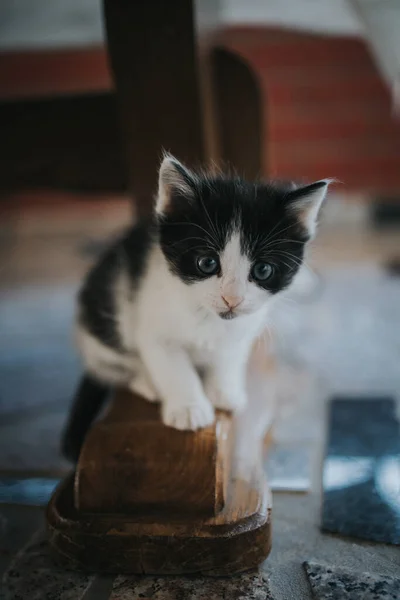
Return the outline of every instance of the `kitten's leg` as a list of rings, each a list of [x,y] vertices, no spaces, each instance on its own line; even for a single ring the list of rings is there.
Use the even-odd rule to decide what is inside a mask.
[[[133,379],[129,384],[129,388],[132,392],[137,394],[141,396],[147,400],[153,402],[157,400],[157,393],[153,384],[150,377],[145,369],[144,365],[141,365],[138,370],[137,373]]]
[[[106,346],[88,332],[82,327],[78,327],[76,333],[77,342],[83,356],[87,371],[98,380],[110,384],[126,386],[134,392],[142,396],[148,400],[153,401],[157,399],[157,394],[151,382],[151,378],[147,374],[144,366],[137,352],[122,354]]]
[[[219,355],[214,358],[213,362],[206,371],[204,381],[205,392],[215,408],[236,412],[241,412],[245,407],[247,402],[246,383],[246,377],[248,354],[248,349],[238,346],[234,348],[221,351]]]
[[[214,410],[206,396],[199,376],[190,360],[188,355],[183,349],[164,346],[157,342],[146,341],[140,348],[143,361],[156,388],[162,401],[162,412],[163,422],[167,425],[182,430],[194,430],[211,425],[214,420]]]
[[[123,354],[105,345],[99,340],[93,336],[82,327],[78,327],[76,333],[76,340],[87,370],[94,378],[107,384],[123,386],[128,385],[135,373],[137,366],[140,362],[139,356],[134,354]]]

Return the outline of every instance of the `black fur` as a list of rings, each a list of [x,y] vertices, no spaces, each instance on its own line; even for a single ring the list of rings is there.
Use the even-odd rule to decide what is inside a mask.
[[[115,324],[115,310],[113,293],[113,285],[117,276],[121,269],[125,269],[131,281],[133,294],[144,271],[153,232],[153,225],[149,222],[143,222],[134,227],[108,250],[89,273],[80,291],[78,300],[79,306],[79,321],[92,335],[100,340],[103,344],[121,352],[125,352]],[[61,448],[63,456],[74,463],[78,460],[80,451],[87,432],[103,406],[110,392],[110,388],[96,381],[88,375],[84,375],[79,385],[70,412],[68,422],[62,437]]]
[[[242,248],[254,264],[259,261],[266,261],[274,267],[274,275],[266,282],[254,282],[272,293],[276,293],[288,286],[302,261],[305,243],[309,237],[307,231],[300,223],[291,207],[294,202],[308,192],[315,191],[310,187],[295,191],[282,184],[249,183],[239,179],[216,177],[192,179],[191,184],[194,193],[191,199],[183,198],[179,191],[175,191],[172,196],[169,209],[159,220],[159,234],[162,249],[170,264],[171,270],[188,284],[201,280],[206,276],[197,268],[197,258],[202,255],[210,255],[217,258],[224,246],[231,232],[235,229],[240,229]]]
[[[69,414],[69,418],[62,437],[61,446],[62,455],[73,463],[77,462],[84,439],[88,430],[105,403],[110,391],[108,387],[94,380],[90,377],[86,375],[82,379],[79,385]]]
[[[153,225],[149,222],[143,222],[134,227],[112,246],[102,257],[89,273],[79,294],[79,320],[93,336],[102,341],[103,344],[121,352],[125,352],[115,324],[115,308],[113,292],[114,283],[121,269],[125,269],[132,283],[132,291],[133,293],[144,271],[147,256],[151,241]]]

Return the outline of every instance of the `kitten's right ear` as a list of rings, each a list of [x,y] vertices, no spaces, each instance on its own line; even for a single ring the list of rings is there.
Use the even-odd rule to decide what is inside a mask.
[[[157,199],[155,209],[158,214],[166,214],[171,207],[171,200],[174,194],[178,193],[182,197],[189,199],[194,198],[194,177],[192,173],[176,159],[170,155],[165,155],[161,164],[159,172],[159,182]]]
[[[318,213],[322,203],[327,193],[328,187],[332,180],[327,179],[315,182],[311,184],[292,190],[286,197],[286,201],[290,209],[297,217],[308,232],[311,239],[314,236],[316,229]]]

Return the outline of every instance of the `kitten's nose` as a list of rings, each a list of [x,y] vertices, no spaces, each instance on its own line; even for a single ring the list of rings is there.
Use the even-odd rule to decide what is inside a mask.
[[[229,295],[222,295],[222,298],[227,307],[232,310],[236,308],[243,302],[243,297],[239,296]]]

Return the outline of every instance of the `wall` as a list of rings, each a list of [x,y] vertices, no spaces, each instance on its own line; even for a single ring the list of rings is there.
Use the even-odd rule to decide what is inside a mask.
[[[249,28],[230,28],[224,35],[222,43],[242,56],[253,67],[261,86],[264,108],[264,132],[266,143],[264,171],[271,176],[314,179],[333,177],[342,181],[346,187],[378,193],[397,193],[400,189],[400,122],[393,118],[389,91],[378,72],[367,46],[361,38],[313,35],[304,33],[253,27]]]

